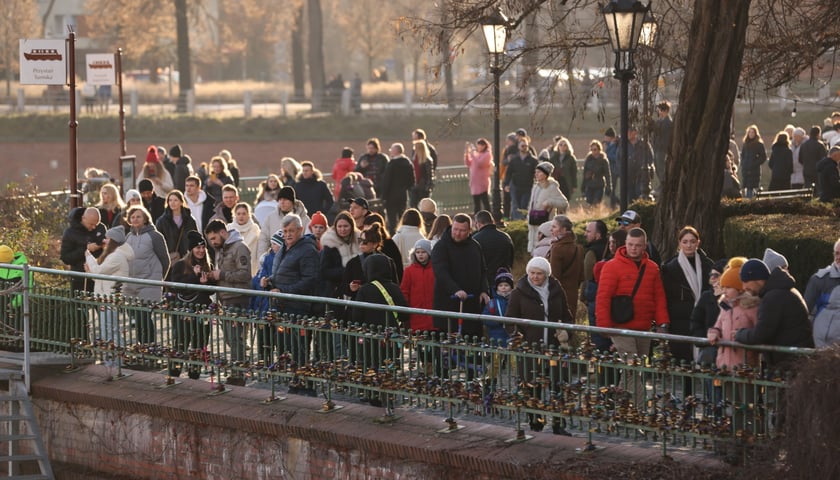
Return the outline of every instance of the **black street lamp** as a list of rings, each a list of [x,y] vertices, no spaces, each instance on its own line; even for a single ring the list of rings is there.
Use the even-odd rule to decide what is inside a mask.
[[[504,51],[508,35],[508,18],[497,8],[492,14],[482,20],[482,27],[488,50],[492,58],[490,70],[493,75],[494,108],[493,112],[494,120],[494,135],[493,142],[495,167],[492,193],[493,199],[494,217],[497,223],[502,223],[502,199],[500,169],[501,165],[500,150],[500,77],[502,70],[500,56]]]
[[[633,55],[638,45],[645,16],[651,7],[637,0],[613,0],[602,7],[602,12],[609,33],[611,44],[616,56],[614,68],[614,77],[620,81],[621,89],[620,102],[621,116],[620,151],[621,173],[621,211],[627,210],[629,204],[628,131],[628,101],[629,81],[635,78],[635,67],[633,59]]]

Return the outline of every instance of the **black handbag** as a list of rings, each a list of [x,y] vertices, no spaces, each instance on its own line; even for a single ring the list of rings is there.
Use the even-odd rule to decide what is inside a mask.
[[[533,209],[529,211],[528,220],[529,225],[539,226],[548,221],[549,217],[549,210],[544,210]]]
[[[640,285],[640,283],[644,274],[646,265],[643,264],[639,272],[639,274],[631,295],[620,295],[612,297],[611,302],[611,319],[614,324],[624,324],[629,322],[633,319],[634,315],[633,299]]]

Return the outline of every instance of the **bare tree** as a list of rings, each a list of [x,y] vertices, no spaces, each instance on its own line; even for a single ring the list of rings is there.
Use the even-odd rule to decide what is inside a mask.
[[[320,111],[323,107],[326,79],[324,62],[323,43],[323,20],[320,0],[308,0],[307,4],[308,16],[308,32],[309,34],[308,51],[310,82],[312,93],[311,104],[313,111]]]
[[[295,19],[291,34],[292,77],[293,83],[293,101],[303,101],[305,97],[305,74],[306,66],[304,52],[303,32],[304,26],[304,6],[302,5],[295,11]]]

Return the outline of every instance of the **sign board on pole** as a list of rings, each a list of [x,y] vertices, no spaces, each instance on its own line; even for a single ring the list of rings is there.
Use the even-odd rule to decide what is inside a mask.
[[[112,85],[116,84],[115,66],[114,54],[86,54],[86,83],[99,86],[106,85]]]
[[[65,39],[20,39],[19,43],[20,57],[20,83],[34,85],[65,85],[67,81],[67,64]]]

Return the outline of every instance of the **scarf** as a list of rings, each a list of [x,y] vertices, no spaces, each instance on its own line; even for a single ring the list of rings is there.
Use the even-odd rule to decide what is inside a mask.
[[[678,259],[678,263],[681,268],[685,278],[694,296],[694,305],[699,300],[702,288],[702,265],[698,254],[695,254],[694,259],[694,268],[689,262],[689,260],[683,252],[679,250]]]
[[[549,297],[549,276],[546,276],[544,283],[540,286],[535,285],[526,277],[528,283],[536,292],[538,294],[544,310],[544,321],[549,321],[548,315]],[[543,335],[544,344],[548,345],[548,328],[544,328]]]

